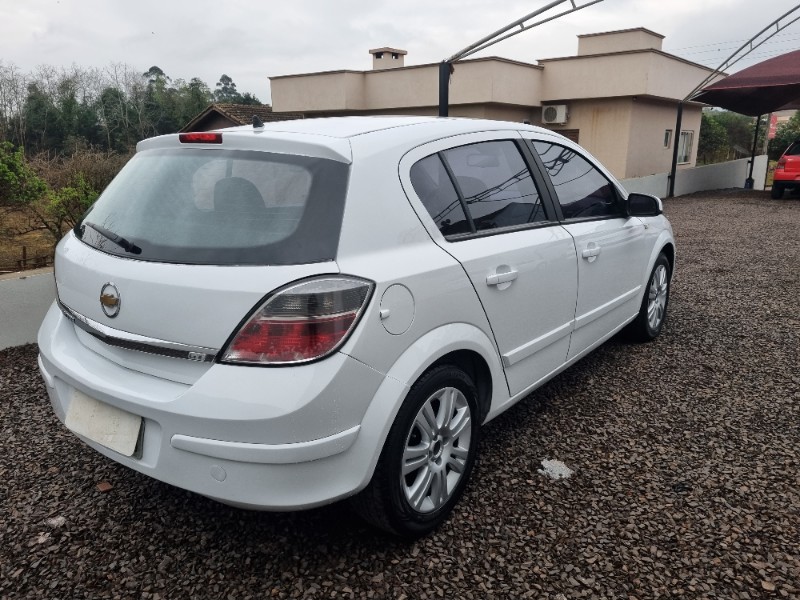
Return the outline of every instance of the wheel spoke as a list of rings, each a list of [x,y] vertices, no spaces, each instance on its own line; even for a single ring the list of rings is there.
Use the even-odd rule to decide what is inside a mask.
[[[428,459],[428,447],[426,444],[412,447],[408,447],[404,450],[402,473],[404,476],[417,470],[427,463]]]
[[[427,495],[433,479],[433,474],[430,468],[425,466],[420,473],[412,485],[407,491],[409,500],[414,509],[419,511]]]
[[[448,497],[447,482],[444,470],[433,472],[430,497],[435,509],[438,508],[445,503]]]
[[[449,436],[451,440],[455,440],[459,438],[465,429],[470,426],[471,420],[468,409],[457,412],[456,418],[450,423],[449,430]]]
[[[430,399],[429,399],[422,408],[417,418],[420,422],[420,416],[422,416],[427,425],[426,432],[429,432],[430,437],[434,437],[438,429],[436,417]]]
[[[440,396],[439,413],[437,416],[437,425],[440,431],[448,427],[452,417],[455,402],[455,398],[457,391],[453,388],[446,388]]]
[[[432,410],[428,404],[426,404],[417,416],[415,420],[415,426],[418,427],[423,435],[424,440],[429,442],[431,440],[435,437],[435,420],[432,422],[425,413],[425,408],[428,408],[432,415]]]
[[[454,471],[462,474],[466,466],[466,462],[468,455],[468,450],[463,448],[453,447],[448,458],[447,465]]]

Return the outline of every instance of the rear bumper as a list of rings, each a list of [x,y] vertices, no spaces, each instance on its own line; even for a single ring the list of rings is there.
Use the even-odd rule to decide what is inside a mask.
[[[125,368],[85,347],[76,334],[74,326],[55,306],[47,314],[39,334],[39,364],[55,414],[64,423],[75,390],[142,418],[143,428],[137,452],[129,458],[85,437],[79,436],[88,445],[113,460],[159,480],[235,506],[265,510],[291,510],[314,507],[352,494],[367,484],[383,441],[375,432],[384,430],[392,416],[370,407],[377,393],[392,399],[386,405],[405,394],[406,387],[342,353],[310,365],[279,369],[214,365],[192,385],[169,381]],[[371,408],[369,428],[361,425]]]
[[[778,184],[786,189],[793,188],[800,188],[800,172],[790,172],[788,173],[775,171],[773,178],[773,185]]]

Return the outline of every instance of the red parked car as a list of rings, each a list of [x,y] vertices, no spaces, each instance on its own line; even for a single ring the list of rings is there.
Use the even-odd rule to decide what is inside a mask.
[[[774,199],[781,199],[786,189],[792,189],[796,190],[800,189],[800,140],[797,140],[789,146],[780,158],[776,166],[772,188],[771,197]]]

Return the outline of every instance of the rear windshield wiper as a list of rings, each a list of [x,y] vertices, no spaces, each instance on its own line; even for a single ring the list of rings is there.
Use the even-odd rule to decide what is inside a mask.
[[[134,243],[115,233],[101,226],[91,222],[85,221],[82,225],[90,227],[125,250],[126,252],[134,254],[140,254],[143,250]]]

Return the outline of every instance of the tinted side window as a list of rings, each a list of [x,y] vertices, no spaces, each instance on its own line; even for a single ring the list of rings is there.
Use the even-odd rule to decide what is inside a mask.
[[[584,158],[571,149],[559,145],[542,142],[534,142],[533,144],[542,161],[555,189],[565,219],[621,216],[622,214],[614,187],[603,174]]]
[[[478,231],[525,224],[547,220],[538,190],[517,146],[512,141],[491,141],[454,148],[443,152],[444,156],[456,179],[466,202],[467,208]]]
[[[794,142],[794,143],[790,145],[788,149],[786,150],[785,155],[789,156],[800,155],[800,142]]]
[[[415,191],[442,234],[446,237],[462,233],[469,233],[471,229],[464,213],[463,208],[455,189],[438,155],[431,155],[414,164],[410,171],[410,178]]]

